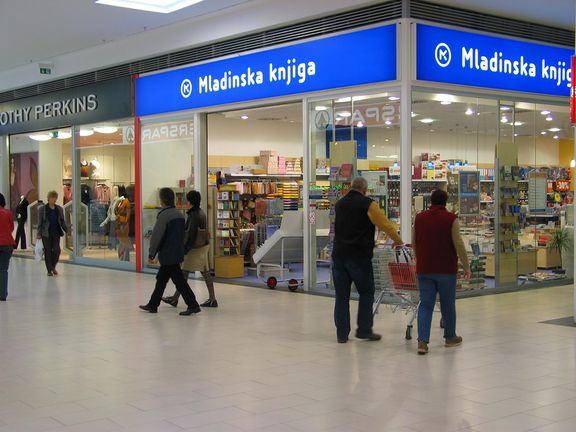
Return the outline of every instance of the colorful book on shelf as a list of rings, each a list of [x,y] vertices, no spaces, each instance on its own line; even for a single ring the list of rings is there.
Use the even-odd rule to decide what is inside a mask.
[[[350,181],[352,176],[353,166],[351,163],[345,163],[347,164],[342,164],[339,171],[339,180],[342,181]]]

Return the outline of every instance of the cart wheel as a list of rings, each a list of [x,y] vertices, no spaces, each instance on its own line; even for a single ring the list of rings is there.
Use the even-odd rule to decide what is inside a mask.
[[[288,287],[290,291],[295,292],[297,291],[299,284],[297,280],[295,279],[290,279],[288,283]]]
[[[268,278],[266,283],[269,289],[275,289],[278,283],[278,281],[276,277],[271,276],[271,277]]]
[[[411,340],[412,338],[412,325],[408,325],[406,329],[406,333],[405,338],[407,340]]]
[[[441,317],[440,324],[440,328],[444,329],[445,327],[444,319],[442,318]]]

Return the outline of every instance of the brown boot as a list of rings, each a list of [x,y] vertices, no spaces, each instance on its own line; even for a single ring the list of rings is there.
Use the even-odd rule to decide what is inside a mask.
[[[460,336],[456,336],[449,338],[445,338],[445,347],[455,347],[461,345],[463,341],[463,338]]]
[[[418,341],[418,354],[423,355],[427,354],[429,350],[428,347],[428,343],[424,341]]]

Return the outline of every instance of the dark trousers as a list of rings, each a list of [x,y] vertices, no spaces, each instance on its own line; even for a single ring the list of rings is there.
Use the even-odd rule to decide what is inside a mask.
[[[12,256],[13,248],[12,246],[0,246],[0,299],[5,300],[8,294],[8,271],[10,260]]]
[[[18,247],[18,243],[21,242],[21,249],[27,249],[26,235],[25,228],[25,222],[23,222],[19,221],[17,225],[16,235],[15,237],[16,247]]]
[[[60,257],[61,250],[60,245],[60,236],[56,233],[50,233],[48,237],[42,237],[43,247],[44,247],[45,263],[48,272],[51,272],[55,269]]]
[[[199,305],[193,292],[183,274],[179,264],[173,265],[161,265],[156,277],[156,284],[148,305],[149,307],[158,308],[161,302],[162,297],[168,282],[171,279],[175,285],[178,292],[181,294],[189,309],[197,308]]]
[[[350,332],[350,318],[349,303],[351,291],[351,285],[353,281],[359,294],[359,301],[357,323],[357,333],[361,335],[367,335],[372,333],[373,319],[372,311],[375,291],[373,270],[371,258],[365,257],[332,257],[332,272],[336,295],[334,313],[334,317],[338,339],[346,339]]]

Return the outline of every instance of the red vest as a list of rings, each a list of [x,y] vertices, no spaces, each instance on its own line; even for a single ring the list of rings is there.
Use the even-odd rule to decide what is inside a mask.
[[[456,274],[458,269],[458,260],[452,237],[452,225],[458,216],[446,210],[445,206],[433,205],[426,211],[420,213],[416,216],[415,221],[416,263],[416,272],[420,274]]]
[[[12,212],[4,208],[0,207],[0,246],[15,246],[16,244],[12,235],[14,227]]]

